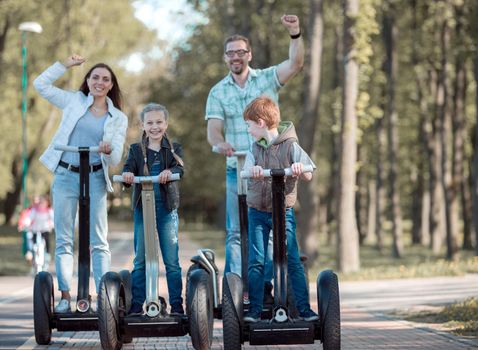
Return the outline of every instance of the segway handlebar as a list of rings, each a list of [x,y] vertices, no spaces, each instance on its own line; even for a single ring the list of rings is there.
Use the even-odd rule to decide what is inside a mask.
[[[292,176],[293,174],[292,169],[290,168],[287,168],[283,169],[263,169],[263,173],[264,177],[271,177],[271,172],[274,171],[278,171],[283,170],[285,176]],[[252,177],[250,171],[246,170],[244,170],[240,172],[240,177],[244,179],[245,178],[250,178]],[[303,165],[302,173],[313,172],[314,169],[312,165],[305,165],[304,167]]]
[[[99,146],[83,147],[72,146],[56,144],[55,146],[54,144],[54,149],[56,150],[68,152],[78,152],[82,151],[97,152],[99,151]]]
[[[155,175],[157,176],[135,176],[133,182],[136,183],[150,182],[155,183],[159,183],[159,175]],[[176,181],[180,180],[180,174],[176,173],[172,173],[170,177],[169,181]],[[124,182],[123,177],[122,175],[114,175],[113,178],[113,182]]]
[[[248,151],[235,151],[233,154],[233,156],[237,156],[235,157],[242,156],[246,156],[247,152]],[[212,148],[212,152],[220,154],[222,154],[217,146],[213,146]]]

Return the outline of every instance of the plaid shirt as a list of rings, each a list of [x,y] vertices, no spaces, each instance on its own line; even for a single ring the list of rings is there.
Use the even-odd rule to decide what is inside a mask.
[[[234,81],[230,73],[212,88],[207,99],[205,119],[219,119],[224,121],[225,133],[225,141],[229,143],[238,151],[248,151],[254,140],[247,131],[247,125],[243,118],[243,112],[248,104],[256,98],[262,95],[266,95],[278,103],[278,91],[282,86],[279,81],[277,75],[277,67],[273,66],[265,69],[255,69],[249,68],[249,74],[244,88],[240,88]],[[227,157],[227,166],[236,168],[236,157]]]

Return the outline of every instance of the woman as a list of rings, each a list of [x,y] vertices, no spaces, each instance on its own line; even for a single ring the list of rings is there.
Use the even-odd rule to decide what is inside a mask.
[[[122,99],[120,87],[115,75],[110,67],[102,63],[95,64],[86,74],[78,92],[66,91],[54,86],[53,82],[62,76],[70,67],[82,65],[86,59],[78,55],[72,55],[62,63],[56,62],[39,76],[33,83],[40,95],[64,111],[60,125],[47,149],[39,159],[54,175],[52,193],[56,238],[55,263],[61,299],[54,312],[63,313],[70,312],[70,290],[74,264],[73,255],[74,230],[79,194],[79,153],[57,151],[53,148],[55,144],[86,147],[99,146],[99,153],[90,153],[90,246],[94,279],[98,293],[101,276],[109,270],[111,257],[107,240],[107,191],[114,191],[108,176],[108,166],[118,164],[121,159],[128,121],[126,115],[121,112]]]

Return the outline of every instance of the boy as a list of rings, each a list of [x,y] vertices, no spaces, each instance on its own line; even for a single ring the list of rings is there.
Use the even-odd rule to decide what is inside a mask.
[[[256,141],[252,145],[246,157],[244,169],[250,171],[252,177],[248,182],[247,200],[248,208],[249,264],[248,271],[250,307],[244,318],[245,322],[256,322],[260,320],[263,303],[263,292],[264,258],[267,254],[269,233],[272,228],[272,204],[271,179],[263,179],[263,169],[292,168],[294,176],[286,178],[285,183],[286,229],[287,243],[288,275],[291,283],[300,317],[307,321],[313,321],[318,319],[317,314],[311,310],[309,302],[309,295],[303,267],[300,260],[295,230],[296,226],[293,206],[296,200],[297,193],[297,177],[310,182],[313,173],[302,173],[303,165],[312,165],[315,170],[315,165],[306,153],[298,146],[296,133],[292,122],[280,122],[280,110],[273,100],[267,97],[259,97],[252,101],[246,108],[244,112],[244,118],[248,126],[248,131]]]

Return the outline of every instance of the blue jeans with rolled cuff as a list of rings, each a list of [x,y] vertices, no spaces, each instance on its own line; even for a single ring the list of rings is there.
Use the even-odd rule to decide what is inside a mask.
[[[248,217],[249,225],[249,262],[248,266],[250,313],[260,314],[263,307],[264,283],[264,273],[265,257],[269,255],[269,239],[272,228],[272,213],[257,210],[253,208],[249,208]],[[309,294],[303,266],[300,260],[299,251],[296,236],[296,225],[294,208],[287,208],[285,217],[286,225],[287,261],[288,274],[288,278],[294,294],[297,308],[300,314],[310,309]]]
[[[165,267],[169,298],[169,304],[173,306],[182,305],[182,272],[179,262],[178,249],[178,215],[177,210],[167,211],[164,201],[157,199],[155,200],[156,218],[156,224],[159,240],[161,253]],[[141,207],[134,210],[134,248],[135,252],[134,265],[132,273],[132,291],[133,297],[132,306],[138,305],[142,306],[146,298],[146,289],[144,232],[143,211]]]

